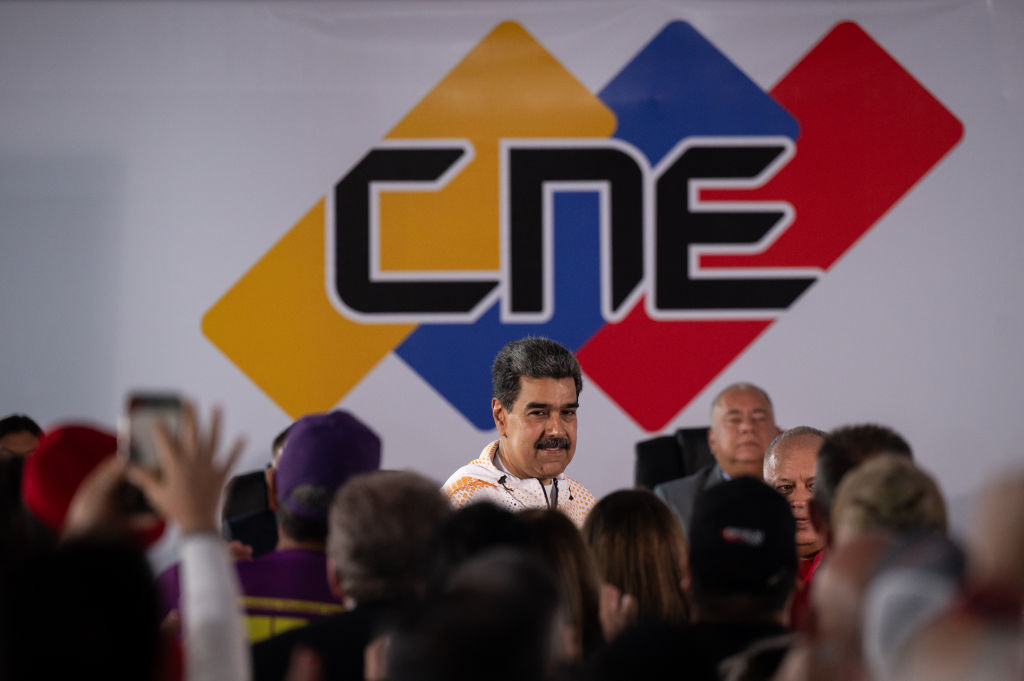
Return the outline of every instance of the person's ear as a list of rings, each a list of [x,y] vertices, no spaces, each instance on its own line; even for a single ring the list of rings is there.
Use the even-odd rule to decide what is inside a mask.
[[[507,425],[508,413],[498,398],[492,398],[492,413],[497,431],[503,437],[505,437],[507,433]]]
[[[276,492],[276,470],[272,465],[265,470],[265,478],[267,489],[267,502],[269,510],[276,512],[278,510],[278,506]]]

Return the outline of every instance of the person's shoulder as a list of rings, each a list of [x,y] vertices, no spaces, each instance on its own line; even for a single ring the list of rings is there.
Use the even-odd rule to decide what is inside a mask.
[[[563,479],[568,488],[568,500],[563,502],[560,495],[559,507],[578,527],[582,527],[587,516],[597,502],[596,497],[584,486],[576,480],[565,475]]]
[[[726,478],[724,472],[718,465],[717,463],[710,463],[699,471],[698,472],[703,474],[702,480],[709,484],[715,484],[726,481]]]
[[[717,464],[709,464],[689,475],[661,483],[654,487],[654,492],[663,499],[680,494],[685,494],[699,487],[708,477],[713,471]]]
[[[445,491],[455,492],[456,491],[470,491],[485,488],[495,488],[499,485],[497,482],[479,474],[470,467],[465,467],[455,473],[443,486]]]
[[[302,549],[287,549],[283,550],[276,550],[257,558],[249,560],[239,560],[234,563],[240,578],[252,575],[271,573],[290,573],[294,570],[312,566],[312,569],[317,570],[326,563],[326,555],[320,552]]]
[[[496,445],[496,441],[488,444],[476,459],[457,469],[442,486],[442,492],[453,499],[457,495],[472,495],[484,489],[497,489],[500,472],[493,464],[493,450]]]
[[[592,500],[596,498],[585,486],[575,479],[565,475],[565,479],[569,486],[572,494],[574,497],[578,497],[582,499],[588,499]]]
[[[466,466],[455,473],[445,484],[442,488],[442,492],[448,497],[451,503],[457,507],[467,504],[474,500],[477,496],[494,494],[499,488],[497,482],[490,480],[489,476],[485,477],[481,475],[480,471],[474,470],[475,466]]]

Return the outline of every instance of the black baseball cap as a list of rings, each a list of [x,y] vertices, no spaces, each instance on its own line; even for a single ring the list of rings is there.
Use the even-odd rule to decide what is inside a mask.
[[[788,503],[781,495],[757,478],[739,477],[716,485],[700,493],[696,500],[690,528],[690,565],[694,586],[707,593],[761,595],[791,589],[795,582],[797,567],[797,554],[795,542],[795,522]]]

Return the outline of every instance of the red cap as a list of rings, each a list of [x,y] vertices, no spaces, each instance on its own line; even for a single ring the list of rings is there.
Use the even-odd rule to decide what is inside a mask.
[[[35,452],[25,460],[22,482],[22,498],[29,511],[55,532],[61,532],[71,501],[82,482],[102,461],[115,455],[117,448],[117,438],[112,434],[86,425],[67,425],[48,430],[41,440]],[[143,533],[140,538],[147,545],[158,539],[163,530],[163,522],[158,527]]]
[[[73,496],[84,479],[106,458],[115,454],[117,449],[117,441],[114,435],[87,426],[70,425],[50,430],[41,440],[34,454],[25,461],[22,482],[22,497],[28,509],[54,531],[60,532]]]

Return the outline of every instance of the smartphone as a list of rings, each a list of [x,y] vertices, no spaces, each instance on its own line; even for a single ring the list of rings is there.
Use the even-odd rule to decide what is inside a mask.
[[[169,393],[132,392],[128,395],[119,436],[119,448],[121,456],[137,466],[153,471],[160,470],[156,436],[157,423],[162,425],[172,437],[179,437],[182,423],[182,400],[179,394]]]
[[[179,437],[182,423],[182,398],[175,393],[133,392],[127,395],[124,412],[119,423],[118,444],[119,456],[138,466],[156,472],[160,470],[159,457],[157,453],[156,426],[161,422],[172,437]],[[141,490],[125,481],[119,493],[119,504],[123,511],[130,514],[150,514],[153,510]]]
[[[181,430],[181,396],[172,392],[131,392],[125,400],[125,410],[122,416],[118,436],[118,453],[125,459],[139,467],[154,471],[160,471],[160,458],[157,454],[157,424],[161,423],[172,437],[179,437]]]

